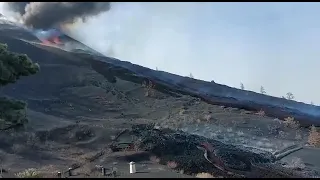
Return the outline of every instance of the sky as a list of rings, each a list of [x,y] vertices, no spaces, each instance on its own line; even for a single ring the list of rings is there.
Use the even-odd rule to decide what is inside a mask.
[[[264,87],[267,94],[279,97],[284,96],[288,92],[292,92],[296,100],[308,103],[320,104],[320,84],[317,80],[320,75],[320,17],[320,3],[284,2],[261,2],[257,3],[233,2],[223,3],[211,2],[117,2],[111,4],[111,10],[107,12],[88,19],[85,23],[79,22],[65,28],[70,35],[102,53],[127,61],[154,69],[157,69],[181,75],[188,76],[191,72],[194,78],[209,81],[213,80],[217,83],[240,88],[240,82],[244,84],[245,89],[260,92],[260,86]]]

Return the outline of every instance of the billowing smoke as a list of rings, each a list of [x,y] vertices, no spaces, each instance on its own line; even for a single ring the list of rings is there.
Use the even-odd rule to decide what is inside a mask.
[[[25,14],[25,7],[31,2],[5,2],[7,3],[7,7],[11,10],[18,13],[22,15]]]
[[[68,23],[72,23],[76,20],[80,19],[84,21],[89,17],[97,15],[110,9],[110,2],[7,2],[7,8],[14,12],[19,13],[20,16],[18,18],[27,26],[40,29],[48,29],[59,25]]]

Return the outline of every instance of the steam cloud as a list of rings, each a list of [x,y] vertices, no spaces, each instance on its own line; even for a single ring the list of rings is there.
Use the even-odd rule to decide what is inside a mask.
[[[81,18],[84,22],[88,17],[97,15],[110,9],[110,2],[7,2],[7,8],[14,12],[19,13],[20,17],[19,18],[23,21],[25,25],[30,27],[42,29],[48,29],[60,24],[71,23]]]

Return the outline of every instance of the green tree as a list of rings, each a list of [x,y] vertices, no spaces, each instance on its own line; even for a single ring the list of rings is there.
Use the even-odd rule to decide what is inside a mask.
[[[14,83],[23,76],[27,76],[32,75],[38,72],[40,68],[37,63],[33,63],[31,59],[26,55],[13,52],[9,51],[7,45],[0,43],[0,88],[10,83]],[[7,129],[14,126],[18,125],[22,125],[27,122],[26,113],[26,103],[4,97],[0,97],[0,129]]]

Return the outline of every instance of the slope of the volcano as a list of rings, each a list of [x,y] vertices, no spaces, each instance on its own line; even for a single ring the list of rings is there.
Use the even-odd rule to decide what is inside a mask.
[[[64,44],[62,48],[66,49],[72,52],[84,52],[95,55],[102,56],[104,55],[91,48],[87,46],[81,42],[76,40],[72,38],[66,34],[62,34],[59,38],[63,43]]]
[[[16,83],[7,86],[3,88],[1,93],[13,97],[27,101],[30,109],[58,116],[72,117],[90,116],[101,117],[101,114],[107,113],[109,117],[118,116],[122,111],[129,112],[135,105],[135,100],[127,96],[118,88],[114,85],[125,83],[120,80],[116,84],[113,76],[106,77],[95,71],[87,60],[76,55],[59,49],[26,42],[16,38],[16,34],[20,34],[21,39],[25,37],[29,42],[38,40],[23,29],[3,29],[4,33],[0,37],[0,42],[8,44],[10,50],[16,52],[27,54],[32,60],[40,64],[41,68],[41,72],[33,76],[24,78]],[[127,86],[132,89],[137,88],[143,90],[142,86],[132,83]]]
[[[186,94],[167,84],[158,83],[156,78],[145,77],[140,75],[151,70],[137,72],[117,65],[117,61],[110,58],[83,53],[74,53],[57,48],[29,42],[38,40],[29,32],[22,28],[11,26],[0,26],[0,42],[8,44],[10,50],[28,55],[31,59],[39,64],[41,69],[38,74],[23,78],[16,83],[1,88],[0,94],[24,100],[28,103],[29,122],[25,131],[12,133],[0,132],[0,157],[3,167],[18,171],[27,168],[51,168],[50,172],[59,169],[68,167],[72,164],[97,163],[102,163],[112,164],[113,162],[105,162],[105,156],[97,162],[91,162],[90,157],[99,158],[98,154],[106,147],[114,133],[138,123],[157,123],[162,126],[168,126],[172,128],[182,128],[185,132],[197,133],[202,132],[204,136],[231,143],[244,144],[251,142],[257,142],[249,146],[266,146],[272,150],[281,149],[289,144],[298,143],[305,144],[307,136],[307,131],[287,128],[279,121],[272,118],[257,115],[253,113],[247,113],[238,109],[222,107],[218,105],[212,105]],[[291,138],[296,136],[297,131],[302,138]],[[201,131],[203,126],[206,131]],[[232,138],[232,134],[238,138]]]
[[[21,78],[17,83],[1,87],[0,96],[4,95],[26,101],[28,105],[29,122],[23,132],[0,132],[0,157],[3,168],[12,170],[16,172],[28,168],[38,168],[53,165],[57,168],[66,168],[75,163],[82,163],[89,156],[106,147],[112,135],[124,128],[130,127],[132,123],[147,123],[157,118],[161,118],[166,110],[155,111],[154,99],[145,97],[145,88],[140,84],[119,79],[111,75],[102,75],[94,70],[89,60],[72,53],[57,48],[31,43],[27,41],[37,41],[37,38],[22,28],[7,25],[1,27],[0,43],[6,43],[11,51],[27,54],[33,61],[39,63],[41,69],[39,73],[33,76]],[[158,98],[170,98],[170,96],[161,93]]]

